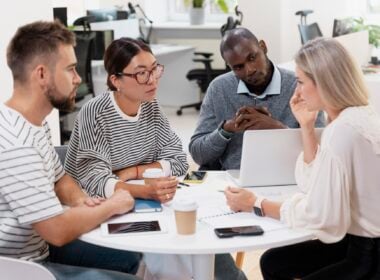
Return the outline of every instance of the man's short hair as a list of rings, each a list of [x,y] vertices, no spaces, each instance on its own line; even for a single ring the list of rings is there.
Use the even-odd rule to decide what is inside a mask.
[[[237,28],[227,31],[225,35],[224,35],[220,44],[220,52],[222,57],[224,58],[224,53],[228,51],[233,49],[242,39],[251,40],[257,44],[259,43],[258,39],[257,38],[251,31],[246,28],[240,27],[241,28]]]
[[[59,22],[57,21],[52,22],[44,21],[38,21],[19,27],[9,44],[7,50],[7,63],[12,73],[14,80],[22,83],[26,81],[28,76],[28,72],[38,63],[54,63],[56,60],[57,51],[60,45],[75,45],[75,35]]]

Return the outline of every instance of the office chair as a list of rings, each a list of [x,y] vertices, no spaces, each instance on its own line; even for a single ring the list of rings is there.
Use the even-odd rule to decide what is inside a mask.
[[[76,38],[76,45],[74,48],[77,59],[77,71],[79,75],[82,79],[82,81],[77,90],[77,93],[75,98],[76,106],[74,111],[78,111],[80,108],[77,104],[81,101],[88,95],[95,96],[93,87],[91,67],[92,47],[93,42],[95,37],[95,32],[91,31],[89,22],[86,18],[92,18],[90,17],[83,17],[74,22],[83,25],[83,31],[74,31]],[[60,121],[61,143],[62,144],[69,140],[71,135],[71,131],[64,128],[64,119],[70,112],[60,111]]]
[[[185,77],[190,81],[196,81],[200,89],[201,97],[205,94],[210,83],[213,79],[222,74],[226,73],[230,71],[229,67],[227,66],[223,69],[213,69],[211,65],[212,59],[210,58],[214,55],[212,53],[204,52],[194,52],[195,58],[192,60],[195,62],[200,62],[204,64],[204,68],[198,68],[190,70]],[[243,16],[236,5],[235,12],[239,19],[235,19],[231,16],[227,18],[227,23],[221,26],[220,32],[222,36],[229,30],[236,28],[239,25],[241,25]],[[178,116],[182,115],[182,110],[186,108],[194,108],[199,111],[202,103],[202,97],[199,102],[183,105],[176,112]]]
[[[65,163],[66,156],[68,147],[67,145],[63,145],[59,146],[55,146],[54,148],[57,153],[62,165],[66,164]]]
[[[221,69],[212,69],[211,65],[212,59],[211,60],[212,53],[202,52],[194,52],[194,55],[199,57],[193,59],[194,62],[200,62],[204,64],[204,68],[198,68],[190,70],[185,77],[190,81],[196,81],[200,89],[201,94],[205,94],[210,83],[214,78],[229,71],[229,68]],[[183,105],[179,108],[176,112],[178,116],[182,115],[182,110],[186,108],[196,108],[197,111],[201,108],[202,101],[200,101],[195,103]]]
[[[0,270],[2,275],[2,279],[22,280],[27,279],[53,280],[56,279],[52,273],[47,269],[41,265],[37,263],[31,261],[27,261],[19,259],[11,258],[0,256]]]
[[[304,44],[308,41],[318,37],[322,37],[323,36],[321,31],[317,23],[307,24],[307,15],[313,13],[313,11],[311,10],[303,10],[295,12],[295,15],[300,16],[300,23],[298,27],[300,34],[301,39],[301,43]]]

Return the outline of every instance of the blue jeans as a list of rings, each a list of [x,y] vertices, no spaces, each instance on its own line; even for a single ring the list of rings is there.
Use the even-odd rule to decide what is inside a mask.
[[[139,278],[130,274],[136,274],[141,257],[140,253],[126,251],[107,248],[94,245],[77,240],[61,247],[49,246],[49,257],[40,263],[44,266],[58,279],[82,280],[119,279],[132,280]]]

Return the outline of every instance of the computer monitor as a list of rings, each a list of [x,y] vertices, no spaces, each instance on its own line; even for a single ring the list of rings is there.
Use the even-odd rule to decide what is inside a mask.
[[[93,16],[95,22],[110,21],[117,20],[117,9],[109,8],[111,9],[101,9],[87,10],[87,15],[89,16]]]
[[[333,32],[332,37],[336,37],[348,34],[353,32],[352,27],[352,23],[351,19],[347,18],[345,19],[334,19]]]
[[[53,15],[55,20],[59,20],[60,22],[66,26],[67,26],[67,8],[65,7],[57,7],[53,8]]]

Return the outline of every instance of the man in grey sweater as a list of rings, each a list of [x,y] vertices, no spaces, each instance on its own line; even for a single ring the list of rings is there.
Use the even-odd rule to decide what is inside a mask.
[[[213,80],[208,89],[201,108],[200,116],[196,130],[190,141],[189,148],[191,154],[196,163],[200,165],[202,169],[239,169],[240,165],[243,134],[245,130],[258,129],[299,128],[299,125],[292,113],[289,104],[290,99],[296,87],[296,79],[293,72],[274,66],[267,56],[267,48],[265,42],[257,39],[247,28],[238,28],[230,31],[223,37],[220,47],[221,55],[232,71],[222,75]],[[316,122],[317,126],[323,126],[325,121],[321,112]]]

